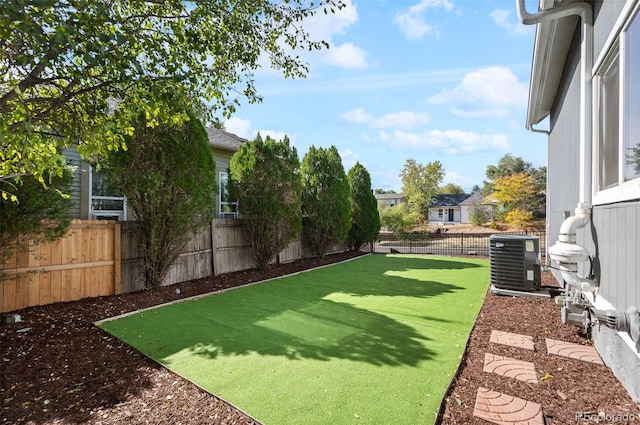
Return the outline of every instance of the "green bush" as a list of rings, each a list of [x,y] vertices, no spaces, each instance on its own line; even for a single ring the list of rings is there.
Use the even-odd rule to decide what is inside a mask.
[[[155,288],[161,285],[166,275],[190,237],[194,232],[209,224],[214,214],[214,204],[216,189],[215,164],[206,131],[191,109],[189,100],[177,90],[168,89],[158,101],[163,108],[159,116],[153,117],[144,112],[130,110],[135,133],[125,139],[128,149],[111,153],[102,164],[110,182],[125,196],[138,224],[135,228],[135,235],[142,250],[145,288]]]
[[[491,214],[480,206],[475,205],[470,208],[469,215],[469,219],[472,224],[479,226],[484,224],[488,222],[491,218]]]
[[[349,182],[345,173],[339,153],[335,146],[325,149],[312,146],[301,162],[302,185],[301,200],[303,220],[303,234],[308,241],[316,256],[321,257],[329,250],[332,245],[346,241],[351,224],[351,206]]]
[[[392,207],[387,207],[380,210],[380,217],[381,225],[385,227],[389,231],[397,234],[406,232],[413,227],[416,221],[416,214],[412,213],[407,207],[405,203],[402,203]]]
[[[349,244],[352,250],[357,251],[365,243],[372,243],[377,239],[381,225],[380,216],[377,207],[377,203],[371,187],[371,181],[370,176],[365,167],[357,163],[348,171],[348,176],[351,188],[351,203],[352,207],[351,220],[351,227],[349,233]]]
[[[301,188],[300,165],[296,149],[290,146],[289,139],[285,137],[284,141],[277,141],[269,137],[263,141],[259,134],[255,140],[242,145],[232,158],[230,165],[230,177],[233,194],[237,197],[239,212],[242,218],[243,225],[250,239],[254,258],[258,267],[262,270],[267,269],[270,262],[301,231]]]

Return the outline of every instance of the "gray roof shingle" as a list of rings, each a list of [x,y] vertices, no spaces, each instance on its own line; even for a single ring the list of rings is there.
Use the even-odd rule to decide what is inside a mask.
[[[468,194],[440,194],[432,198],[431,203],[431,207],[449,207],[458,206],[465,200],[471,196]]]
[[[242,143],[247,142],[247,139],[242,138],[232,133],[221,130],[211,127],[207,127],[206,129],[210,145],[219,148],[235,152],[237,151]]]

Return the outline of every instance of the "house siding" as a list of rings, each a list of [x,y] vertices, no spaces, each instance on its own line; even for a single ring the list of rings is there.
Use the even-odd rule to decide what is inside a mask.
[[[592,220],[587,228],[577,231],[577,242],[585,247],[595,259],[600,279],[600,294],[618,309],[624,310],[631,305],[640,306],[640,295],[638,273],[639,251],[637,246],[640,235],[638,223],[640,216],[640,202],[626,202],[593,207]],[[566,212],[573,212],[579,200],[579,145],[580,123],[579,115],[580,99],[580,74],[579,70],[580,56],[580,28],[575,32],[570,51],[565,64],[565,70],[551,114],[551,133],[549,137],[548,198],[549,205],[548,230],[548,242],[552,245],[558,238],[558,233]],[[615,1],[610,3],[598,3],[594,29],[598,29],[593,38],[606,39],[616,19],[611,16],[619,14],[621,7],[620,2]],[[581,264],[581,275],[588,274],[588,264]],[[555,270],[556,279],[561,280],[560,274]],[[606,22],[608,26],[602,25],[601,19]],[[595,52],[597,56],[602,45]]]
[[[85,217],[81,217],[81,195],[82,173],[83,172],[82,161],[80,155],[76,149],[66,148],[62,153],[68,164],[74,167],[73,176],[73,182],[69,192],[72,202],[72,206],[69,210],[70,217],[74,219],[87,218]]]
[[[429,208],[429,215],[428,219],[430,223],[434,224],[441,223],[461,223],[461,212],[460,207],[443,207],[439,208]],[[453,215],[453,221],[449,221],[449,212],[450,208],[454,210]],[[443,209],[443,216],[440,218],[438,210]]]
[[[592,218],[587,226],[577,231],[577,242],[586,248],[594,259],[595,273],[599,283],[598,299],[608,302],[617,310],[622,311],[633,305],[640,307],[640,250],[637,245],[640,238],[640,201],[595,206],[592,210]],[[580,101],[580,27],[575,34],[565,63],[564,72],[551,113],[548,158],[548,241],[550,246],[558,240],[559,229],[568,211],[572,216],[579,199],[579,145],[580,123],[579,111]],[[603,359],[636,401],[640,401],[640,343],[635,346],[622,338],[622,334],[602,326],[593,328],[593,342]],[[594,2],[594,57],[598,58],[625,3],[615,0],[604,2]],[[580,265],[579,275],[586,276],[589,272],[589,263]],[[557,280],[562,281],[560,273],[553,271]]]
[[[640,251],[637,244],[640,239],[640,227],[638,223],[640,219],[640,202],[633,202],[594,207],[593,212],[593,222],[598,242],[598,272],[601,283],[600,288],[600,295],[620,310],[624,310],[633,305],[640,306],[640,265]]]
[[[616,22],[624,7],[627,0],[608,0],[606,1],[597,1],[593,3],[594,29],[594,50],[595,54],[594,59],[601,52],[609,36],[611,30]]]
[[[580,123],[580,73],[579,69],[580,59],[580,29],[578,28],[572,40],[570,52],[565,63],[565,72],[561,79],[557,97],[551,111],[550,124],[551,130],[548,147],[548,157],[547,192],[548,196],[547,229],[547,246],[551,246],[557,241],[560,227],[565,218],[565,212],[573,212],[579,200],[579,145]],[[562,281],[561,273],[554,268],[553,273],[557,280]],[[582,238],[581,243],[585,243],[584,232],[580,232],[578,236]]]

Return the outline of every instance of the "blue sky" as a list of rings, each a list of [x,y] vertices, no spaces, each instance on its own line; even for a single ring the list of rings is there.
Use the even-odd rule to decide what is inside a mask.
[[[371,173],[373,188],[401,190],[400,172],[406,160],[412,158],[423,164],[437,160],[443,164],[446,174],[443,184],[454,182],[469,191],[474,184],[482,185],[487,165],[495,164],[506,152],[521,157],[538,167],[546,164],[546,136],[524,130],[534,33],[533,27],[518,23],[514,0],[349,0],[346,8],[334,15],[319,14],[302,25],[317,39],[327,40],[331,46],[329,50],[304,54],[311,69],[306,79],[286,79],[266,66],[256,74],[256,87],[265,100],[259,104],[250,105],[245,102],[225,124],[226,130],[251,139],[259,132],[279,139],[286,134],[291,139],[301,159],[311,145],[326,147],[335,145],[341,154],[346,171],[358,161]]]

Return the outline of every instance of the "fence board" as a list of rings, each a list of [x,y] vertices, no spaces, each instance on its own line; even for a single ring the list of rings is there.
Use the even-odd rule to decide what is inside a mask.
[[[73,220],[67,235],[62,240],[51,243],[36,244],[32,242],[14,243],[15,251],[11,257],[0,266],[0,290],[1,298],[0,306],[2,313],[30,306],[48,304],[53,302],[77,300],[89,296],[110,295],[119,291],[119,270],[120,246],[115,243],[119,237],[120,225],[114,222]]]
[[[247,238],[243,229],[241,220],[231,219],[217,219],[213,221],[214,231],[214,242],[215,268],[214,273],[218,275],[256,267],[252,254],[250,242]]]

